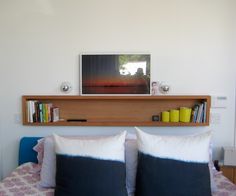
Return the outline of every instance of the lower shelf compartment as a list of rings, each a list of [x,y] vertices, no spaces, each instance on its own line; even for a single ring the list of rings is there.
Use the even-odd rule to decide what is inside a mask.
[[[37,96],[22,96],[23,125],[36,126],[164,126],[209,126],[209,120],[211,100],[210,96],[204,95],[166,96],[55,96],[57,95],[45,96],[41,95]],[[169,122],[152,121],[154,116],[158,116],[160,120],[163,111],[178,110],[182,107],[190,108],[193,110],[195,106],[206,102],[204,117],[206,117],[203,121],[199,120],[198,122],[205,122],[203,123],[185,123],[179,122],[175,123]],[[63,119],[62,121],[54,122],[48,122],[49,120],[43,120],[48,123],[41,123],[42,121],[35,120],[39,117],[42,111],[52,111],[50,110],[42,109],[37,105],[42,105],[46,108],[50,105],[59,109],[59,119]],[[29,110],[29,105],[33,103],[33,110]],[[49,112],[42,112],[46,115]],[[68,119],[73,119],[69,123]],[[37,123],[33,123],[33,121],[38,121]]]

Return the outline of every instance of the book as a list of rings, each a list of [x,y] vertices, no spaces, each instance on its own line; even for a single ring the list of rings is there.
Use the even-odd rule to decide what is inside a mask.
[[[32,100],[28,101],[28,118],[30,123],[33,123],[35,119],[34,120],[35,110],[34,102],[35,101]]]
[[[203,110],[203,103],[199,103],[198,106],[199,104],[199,109],[198,110],[196,122],[198,123],[202,122],[201,121]]]
[[[49,114],[48,109],[48,105],[46,102],[44,105],[45,110],[44,108],[44,122],[48,122],[48,112]]]
[[[55,122],[59,121],[59,108],[57,107],[52,107],[51,109],[51,113],[52,119],[51,117],[51,122]]]
[[[31,122],[31,118],[30,115],[31,117],[30,105],[30,101],[27,101],[26,106],[27,104],[27,122]]]
[[[46,103],[45,106],[45,122],[51,122],[51,113],[52,103]]]
[[[40,114],[39,105],[39,101],[35,101],[35,111],[36,109],[35,114],[36,117],[34,118],[36,118],[36,122],[40,122]]]
[[[195,123],[196,123],[197,119],[198,109],[199,111],[199,105],[197,104],[195,104],[193,108],[192,122]]]
[[[33,113],[32,114],[33,122],[37,122],[37,101],[32,101],[32,109]]]
[[[41,103],[39,103],[39,122],[42,123],[43,121],[43,104]]]
[[[42,105],[42,115],[43,113],[42,118],[42,122],[45,123],[46,121],[46,107],[44,102]]]
[[[204,102],[204,110],[203,114],[204,112],[203,118],[203,122],[206,123],[206,119],[207,111],[207,102]]]

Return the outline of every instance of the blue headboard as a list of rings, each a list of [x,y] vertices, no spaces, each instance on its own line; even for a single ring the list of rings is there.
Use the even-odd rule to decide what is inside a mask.
[[[37,140],[38,140],[42,137],[24,137],[20,139],[19,153],[18,164],[20,165],[27,162],[32,162],[37,163],[37,154],[33,149],[33,147],[37,144]]]

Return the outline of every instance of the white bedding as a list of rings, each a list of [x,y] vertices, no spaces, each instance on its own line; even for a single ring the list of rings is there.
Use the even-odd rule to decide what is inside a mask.
[[[44,189],[38,188],[38,183],[40,178],[39,173],[35,173],[37,165],[33,163],[25,163],[17,168],[7,177],[1,182],[0,183],[0,196],[23,196],[27,195],[38,196],[53,196],[54,194],[54,190],[52,189]],[[216,193],[213,193],[213,196],[236,196],[236,185],[232,184],[228,179],[223,176],[221,172],[219,172],[215,171],[214,175],[214,179],[216,183],[218,190]]]

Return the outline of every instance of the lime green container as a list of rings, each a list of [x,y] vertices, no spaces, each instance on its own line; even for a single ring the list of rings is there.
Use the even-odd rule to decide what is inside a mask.
[[[187,107],[180,107],[180,122],[186,122],[186,123],[190,122],[191,118],[191,113],[192,109]]]
[[[170,112],[166,111],[163,111],[162,114],[162,122],[169,122],[170,120]]]
[[[179,122],[179,110],[176,110],[172,109],[174,110],[170,110],[170,122]]]

